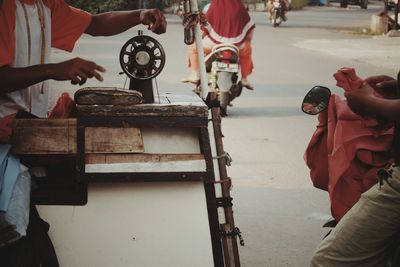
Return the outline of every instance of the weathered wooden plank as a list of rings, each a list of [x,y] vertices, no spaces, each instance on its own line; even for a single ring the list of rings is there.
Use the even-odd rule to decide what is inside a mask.
[[[130,173],[153,172],[157,173],[162,172],[183,172],[187,171],[204,172],[206,171],[206,163],[203,155],[199,154],[138,154],[120,155],[106,154],[102,155],[98,154],[93,154],[91,155],[86,155],[86,162],[85,169],[86,173]]]
[[[141,162],[160,162],[179,161],[202,160],[204,160],[204,155],[200,154],[87,154],[84,161],[88,164],[102,164],[123,163],[136,162],[140,163]]]
[[[75,154],[77,150],[76,147],[76,119],[16,119],[13,125],[12,148],[12,152],[17,155],[28,154]]]
[[[135,117],[129,116],[123,116],[119,117],[107,116],[106,120],[104,116],[88,116],[80,118],[80,122],[88,127],[111,127],[115,128],[126,127],[166,127],[170,128],[173,127],[198,128],[203,127],[207,127],[208,123],[208,116],[200,117],[174,117],[156,116],[152,117],[140,116]]]
[[[85,133],[85,152],[88,153],[140,153],[144,152],[144,147],[143,140],[140,129],[136,128],[123,128],[91,127],[87,127]]]
[[[144,104],[146,105],[122,106],[113,106],[101,105],[93,106],[77,105],[78,115],[80,117],[90,116],[107,117],[175,117],[208,117],[208,106],[175,105],[150,105]]]
[[[17,155],[28,154],[77,154],[76,119],[19,119],[14,122],[12,143],[13,153]],[[143,140],[140,129],[136,128],[116,128],[94,127],[88,127],[85,131],[85,153],[140,153],[144,152],[144,147]]]
[[[77,105],[78,113],[79,117],[95,116],[130,117],[208,117],[208,108],[202,100],[196,95],[191,96],[185,95],[178,96],[166,94],[156,97],[156,101],[160,101],[160,103],[152,104],[128,105],[129,106],[115,105]]]

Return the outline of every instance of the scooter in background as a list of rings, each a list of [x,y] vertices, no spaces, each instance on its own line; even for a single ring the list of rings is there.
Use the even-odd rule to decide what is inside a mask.
[[[281,0],[273,0],[272,5],[272,10],[270,16],[270,20],[271,22],[273,27],[278,27],[282,22],[286,20],[284,16],[284,8],[281,2]]]
[[[237,46],[230,44],[219,44],[214,47],[209,55],[205,58],[206,70],[209,76],[209,86],[216,91],[222,116],[226,116],[228,107],[234,99],[240,96],[242,92],[242,88],[239,59],[239,50]]]

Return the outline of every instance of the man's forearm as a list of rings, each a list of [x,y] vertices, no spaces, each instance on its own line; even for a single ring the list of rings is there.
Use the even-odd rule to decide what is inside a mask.
[[[11,92],[20,90],[41,82],[50,78],[51,64],[44,64],[42,65],[36,65],[28,67],[22,68],[0,67],[0,94],[10,93]]]
[[[389,99],[377,98],[372,104],[370,108],[371,113],[376,115],[376,117],[384,119],[388,121],[395,122],[400,122],[400,99]]]
[[[85,32],[93,36],[110,36],[121,33],[137,25],[141,24],[140,14],[142,10],[135,10],[133,11],[119,11],[103,13],[98,15],[94,15],[91,23],[88,27]]]

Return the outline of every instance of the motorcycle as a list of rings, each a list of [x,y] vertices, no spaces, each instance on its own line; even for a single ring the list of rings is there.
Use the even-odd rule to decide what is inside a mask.
[[[214,47],[209,55],[206,56],[205,60],[206,70],[209,77],[209,83],[211,88],[214,89],[217,94],[217,98],[222,116],[226,116],[228,107],[234,99],[240,96],[242,92],[241,74],[239,60],[239,50],[237,46],[230,44],[219,44]]]
[[[272,10],[270,14],[270,20],[272,24],[273,27],[276,27],[280,25],[285,19],[283,12],[284,12],[282,4],[280,0],[273,0],[272,5]]]
[[[315,86],[308,92],[304,98],[302,103],[301,108],[303,112],[309,115],[316,115],[320,113],[325,111],[328,107],[329,102],[331,97],[331,92],[329,88],[321,86]],[[393,252],[388,260],[389,264],[388,266],[400,266],[400,238],[398,238],[393,246]],[[331,228],[331,229],[335,228],[338,222],[333,218],[324,223],[322,227],[325,228]],[[330,234],[331,230],[323,237],[326,238]]]

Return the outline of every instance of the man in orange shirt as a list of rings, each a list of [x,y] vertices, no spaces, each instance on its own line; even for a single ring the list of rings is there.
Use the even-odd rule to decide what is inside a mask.
[[[109,36],[117,34],[139,24],[148,25],[150,30],[157,33],[164,33],[166,29],[166,21],[164,15],[158,10],[140,10],[120,12],[110,12],[97,15],[93,15],[69,6],[62,0],[4,0],[0,12],[0,118],[7,116],[19,110],[29,111],[38,116],[45,117],[47,112],[47,102],[49,87],[48,80],[69,80],[74,84],[84,84],[88,78],[95,78],[102,82],[101,72],[105,72],[104,68],[92,62],[78,58],[56,64],[49,64],[51,46],[71,52],[76,41],[84,33],[94,36]]]
[[[94,78],[102,82],[103,78],[101,74],[105,69],[93,62],[80,58],[76,58],[63,62],[54,64],[50,64],[50,52],[53,47],[71,52],[76,42],[83,33],[95,36],[109,36],[121,33],[139,24],[147,25],[150,30],[158,34],[164,33],[166,29],[166,21],[164,15],[157,9],[111,12],[94,15],[67,5],[63,0],[0,0],[0,152],[7,155],[9,147],[7,143],[11,134],[10,124],[18,111],[27,111],[39,117],[46,117],[48,112],[49,80],[69,81],[73,84],[83,84],[89,79]],[[4,225],[4,219],[10,199],[2,203],[3,198],[0,198],[0,247],[6,245],[7,251],[0,250],[0,266],[29,266],[26,264],[18,263],[5,259],[12,257],[12,246],[7,245],[11,241],[15,241],[18,234],[14,232],[15,228]],[[18,160],[12,159],[18,168],[6,179],[12,179],[4,183],[5,175],[0,172],[0,197],[5,190],[5,184],[12,188],[25,167],[19,165]],[[32,211],[35,216],[35,225],[40,220],[36,211]],[[26,235],[24,228],[20,236]]]

